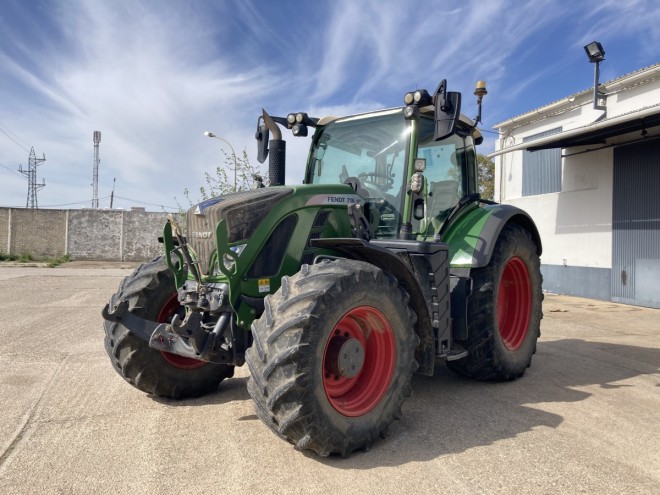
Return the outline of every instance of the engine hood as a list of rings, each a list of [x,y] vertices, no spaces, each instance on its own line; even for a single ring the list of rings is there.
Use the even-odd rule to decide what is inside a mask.
[[[280,187],[272,187],[239,192],[213,198],[204,201],[190,208],[187,213],[187,240],[189,245],[195,252],[201,273],[209,273],[209,266],[211,254],[215,251],[215,232],[216,226],[220,220],[224,220],[227,226],[229,243],[235,243],[248,240],[254,233],[263,219],[277,202],[293,192],[292,188]]]

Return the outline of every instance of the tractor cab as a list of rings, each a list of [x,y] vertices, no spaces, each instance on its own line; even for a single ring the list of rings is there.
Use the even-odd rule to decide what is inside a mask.
[[[307,184],[349,184],[362,199],[364,212],[370,225],[370,238],[375,239],[395,239],[404,238],[422,240],[438,239],[442,226],[461,199],[477,192],[475,142],[482,138],[472,122],[462,115],[457,119],[453,133],[439,140],[435,139],[434,107],[429,105],[422,109],[416,119],[406,118],[406,107],[328,120],[324,125],[318,125],[312,143],[305,179]]]

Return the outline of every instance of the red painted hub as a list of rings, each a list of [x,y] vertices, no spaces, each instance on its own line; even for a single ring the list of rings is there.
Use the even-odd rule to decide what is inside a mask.
[[[177,368],[184,369],[197,369],[207,364],[206,362],[190,358],[167,352],[161,350],[161,354],[165,361]],[[161,323],[165,323],[169,322],[181,307],[178,301],[177,294],[173,294],[172,296],[161,309],[157,318],[157,322]]]
[[[361,306],[348,311],[334,327],[325,345],[323,361],[323,383],[326,395],[333,408],[344,416],[355,417],[366,414],[377,406],[385,395],[391,383],[396,363],[396,345],[392,327],[386,316],[376,308],[368,306]]]
[[[531,314],[531,287],[528,270],[522,259],[518,257],[512,257],[507,263],[502,274],[498,290],[497,315],[500,335],[506,348],[512,351],[517,350],[521,345],[527,333]]]

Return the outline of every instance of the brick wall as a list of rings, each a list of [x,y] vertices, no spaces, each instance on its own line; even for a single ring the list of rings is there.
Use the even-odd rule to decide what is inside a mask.
[[[65,252],[66,210],[13,209],[12,209],[10,215],[11,224],[9,254],[30,254],[35,257],[56,257],[61,255]]]

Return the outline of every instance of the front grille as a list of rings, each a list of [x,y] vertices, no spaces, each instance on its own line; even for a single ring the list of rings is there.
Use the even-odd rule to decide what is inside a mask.
[[[233,243],[249,239],[254,233],[260,223],[277,202],[292,192],[291,188],[264,188],[233,193],[201,203],[189,209],[187,213],[187,241],[196,254],[201,273],[209,273],[209,268],[210,257],[216,248],[214,239],[216,226],[221,219],[226,221],[228,232],[228,242]]]
[[[327,222],[329,214],[329,212],[327,211],[322,211],[317,214],[317,215],[314,221],[312,228],[323,228]]]
[[[327,211],[319,211],[314,221],[309,233],[301,261],[301,264],[312,264],[317,253],[317,249],[311,246],[311,240],[322,238],[324,229],[325,229],[329,216],[330,212],[326,210]]]

